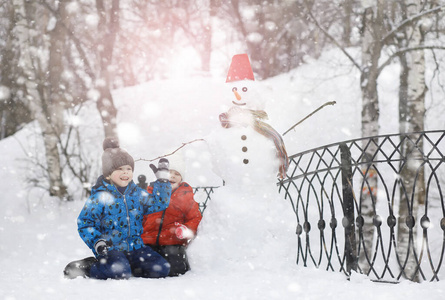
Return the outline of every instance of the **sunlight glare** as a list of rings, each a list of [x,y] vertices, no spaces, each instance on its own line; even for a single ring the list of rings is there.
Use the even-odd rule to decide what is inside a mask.
[[[179,49],[173,52],[169,71],[168,69],[169,78],[175,79],[180,78],[187,78],[196,73],[200,68],[200,60],[198,55],[195,50],[191,47],[186,47],[188,48]]]
[[[119,124],[117,129],[118,135],[121,141],[122,145],[129,145],[137,143],[137,141],[139,141],[141,134],[141,133],[137,125],[130,123],[129,123],[124,122]]]
[[[162,108],[159,103],[152,101],[144,103],[143,107],[143,111],[144,117],[145,115],[147,119],[152,119],[156,118],[161,115],[162,111],[163,111]]]

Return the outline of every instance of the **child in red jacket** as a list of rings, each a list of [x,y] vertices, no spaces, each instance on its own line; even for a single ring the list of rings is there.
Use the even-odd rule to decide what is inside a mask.
[[[202,218],[198,203],[194,199],[194,195],[192,187],[184,181],[183,183],[184,169],[182,161],[169,158],[170,162],[170,180],[172,187],[172,192],[169,206],[166,210],[144,216],[142,238],[144,243],[163,256],[171,265],[169,276],[176,276],[186,273],[190,268],[186,252],[186,248],[196,235],[198,226]],[[152,189],[150,186],[147,189],[150,193]]]

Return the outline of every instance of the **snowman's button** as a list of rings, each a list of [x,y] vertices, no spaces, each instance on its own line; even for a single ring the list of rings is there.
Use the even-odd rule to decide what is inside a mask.
[[[246,135],[242,135],[241,138],[242,140],[246,140],[247,139]]]
[[[248,164],[249,162],[249,160],[248,159],[244,159],[243,162],[244,164]]]
[[[244,146],[242,149],[243,152],[247,152],[248,148],[247,150],[247,147]]]

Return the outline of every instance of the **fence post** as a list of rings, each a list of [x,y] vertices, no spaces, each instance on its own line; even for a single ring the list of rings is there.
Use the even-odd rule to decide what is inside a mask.
[[[352,177],[351,154],[349,149],[345,142],[339,145],[341,157],[342,186],[343,194],[343,211],[344,215],[342,223],[345,229],[345,249],[346,270],[348,274],[351,274],[351,270],[357,271],[357,260],[358,262],[356,246],[355,227],[354,221],[355,217],[354,212],[354,199],[352,185]]]

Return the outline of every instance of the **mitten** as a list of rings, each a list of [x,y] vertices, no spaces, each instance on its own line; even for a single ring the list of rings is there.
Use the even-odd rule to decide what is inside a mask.
[[[223,113],[219,115],[219,119],[222,127],[226,128],[230,128],[231,126],[229,118],[228,113]]]
[[[112,242],[110,241],[102,240],[98,240],[100,241],[97,241],[94,247],[96,252],[97,253],[101,256],[107,256],[109,248],[112,246]]]
[[[161,158],[158,163],[158,167],[157,167],[152,164],[149,165],[150,167],[153,171],[157,179],[162,182],[168,182],[169,180],[170,175],[169,172],[169,161],[165,158]]]
[[[184,225],[178,222],[174,222],[177,227],[175,231],[176,236],[180,239],[191,239],[195,236],[194,235],[193,231],[188,228]]]

